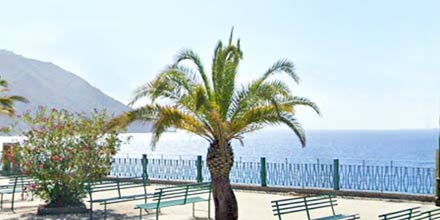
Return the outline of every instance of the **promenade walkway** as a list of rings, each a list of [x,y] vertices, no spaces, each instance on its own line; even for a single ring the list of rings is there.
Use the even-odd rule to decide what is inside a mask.
[[[395,201],[374,199],[356,198],[342,198],[338,197],[339,204],[336,208],[336,212],[347,213],[359,213],[362,219],[371,220],[375,220],[379,214],[412,207],[417,206],[421,206],[423,210],[432,209],[436,207],[431,203],[424,203],[409,201]],[[244,220],[254,220],[258,219],[265,220],[275,220],[271,210],[271,201],[286,198],[290,198],[296,195],[266,193],[236,190],[236,193],[239,204],[239,219]],[[38,204],[43,204],[43,201],[34,198],[34,201],[26,200],[22,201],[18,200],[16,204],[16,209],[14,213],[7,209],[9,203],[5,203],[6,209],[0,210],[0,220],[25,219],[33,220],[48,219],[70,219],[74,220],[79,219],[88,219],[88,214],[78,215],[67,215],[40,217],[35,216]],[[138,219],[138,210],[134,210],[134,205],[140,203],[140,201],[131,202],[109,205],[109,219]],[[193,219],[191,216],[191,205],[181,206],[163,209],[160,218],[162,220],[188,220]],[[202,203],[196,205],[196,216],[202,217],[200,219],[207,219],[207,205]],[[102,217],[103,212],[99,211],[104,208],[99,206],[94,206],[96,217]],[[297,215],[293,215],[288,219],[306,219],[305,216]],[[153,185],[148,187],[148,192],[153,192],[155,187],[162,187],[162,185]],[[144,219],[154,219],[154,214],[144,216]],[[112,196],[108,194],[96,194],[99,196]],[[322,212],[317,214],[328,215],[329,213]],[[215,215],[213,208],[211,216]],[[130,191],[142,190],[140,189],[133,189]]]

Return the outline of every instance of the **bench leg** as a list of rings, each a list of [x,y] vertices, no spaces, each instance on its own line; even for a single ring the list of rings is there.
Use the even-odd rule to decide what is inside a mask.
[[[91,201],[90,203],[89,218],[91,220],[93,219],[93,204]]]
[[[104,220],[106,220],[107,216],[107,205],[105,201],[104,203]]]
[[[4,207],[3,206],[3,194],[1,194],[0,208]]]
[[[14,205],[15,197],[13,193],[12,197],[11,206],[11,211],[14,211]]]
[[[195,213],[195,203],[192,203],[192,214],[193,218],[196,218]],[[208,219],[211,219],[210,214],[210,203],[208,200]]]
[[[208,200],[208,219],[211,219],[210,215],[211,205],[210,200]]]
[[[142,220],[142,209],[140,207],[139,211],[140,210],[139,216],[139,220]]]
[[[156,220],[158,220],[159,216],[160,209],[156,209]]]

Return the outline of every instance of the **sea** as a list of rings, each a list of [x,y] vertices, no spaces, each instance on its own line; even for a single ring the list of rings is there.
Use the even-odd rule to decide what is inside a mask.
[[[259,161],[262,156],[268,161],[278,162],[282,161],[301,162],[311,162],[316,161],[329,162],[337,158],[343,163],[365,163],[377,165],[382,164],[389,164],[420,167],[433,167],[435,163],[435,152],[439,147],[439,129],[405,130],[310,130],[306,131],[307,145],[302,148],[298,139],[292,131],[285,129],[267,129],[252,133],[244,136],[243,143],[232,141],[236,161]],[[150,144],[152,133],[135,133],[120,135],[124,140],[130,137],[121,147],[118,153],[117,157],[140,157],[144,153],[150,158],[179,158],[190,159],[200,155],[205,156],[209,145],[207,141],[197,136],[181,131],[164,133],[154,149]],[[18,137],[0,137],[0,143],[18,140]]]

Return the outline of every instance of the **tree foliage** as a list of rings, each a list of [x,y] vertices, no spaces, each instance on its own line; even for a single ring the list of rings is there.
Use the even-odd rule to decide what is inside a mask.
[[[108,129],[107,125],[109,118],[105,112],[95,112],[89,116],[81,114],[73,113],[63,110],[40,108],[36,114],[27,113],[21,118],[30,126],[30,130],[23,133],[24,139],[21,143],[22,149],[21,156],[22,172],[27,175],[36,180],[35,193],[47,201],[49,207],[61,207],[81,204],[81,200],[85,195],[85,189],[84,185],[89,181],[100,179],[105,176],[110,172],[112,158],[116,153],[122,141],[118,136],[119,132],[119,128]]]
[[[177,54],[174,62],[163,70],[150,82],[138,88],[135,92],[132,104],[143,98],[148,98],[151,102],[120,117],[113,123],[120,124],[128,124],[134,121],[140,121],[153,122],[153,134],[152,145],[154,146],[162,133],[171,128],[175,128],[185,130],[202,137],[212,143],[216,140],[228,142],[233,139],[242,139],[244,134],[261,129],[265,126],[287,125],[298,137],[302,145],[306,145],[306,138],[302,127],[295,115],[296,106],[306,106],[311,108],[320,115],[320,110],[316,104],[307,98],[293,95],[288,83],[276,78],[276,75],[285,74],[291,78],[295,83],[299,83],[300,79],[296,73],[292,62],[286,59],[280,59],[272,65],[259,77],[245,85],[237,85],[236,80],[239,64],[243,57],[243,53],[240,46],[240,40],[233,42],[232,31],[228,43],[224,44],[220,41],[215,48],[210,76],[206,70],[199,56],[193,50],[182,50]]]

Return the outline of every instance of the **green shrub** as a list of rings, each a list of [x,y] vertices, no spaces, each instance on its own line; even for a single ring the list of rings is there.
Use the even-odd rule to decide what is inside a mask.
[[[48,109],[41,107],[36,114],[27,113],[21,118],[30,126],[30,130],[24,133],[25,140],[21,143],[22,148],[22,172],[36,180],[35,194],[46,200],[48,207],[61,207],[82,205],[82,198],[86,195],[85,186],[87,182],[102,178],[110,172],[112,158],[116,153],[122,141],[118,136],[120,130],[117,128],[108,128],[107,124],[109,119],[108,115],[104,112],[95,112],[88,116],[82,114],[72,113],[65,110]]]

